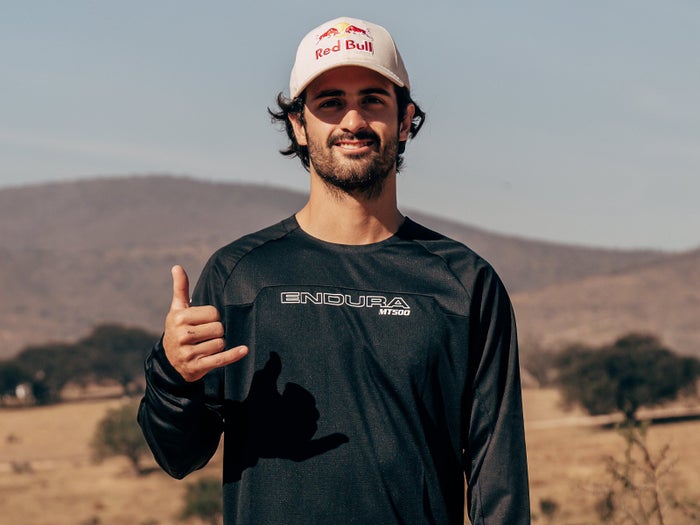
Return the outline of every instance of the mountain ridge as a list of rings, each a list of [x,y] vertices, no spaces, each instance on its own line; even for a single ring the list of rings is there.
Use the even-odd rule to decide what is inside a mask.
[[[216,183],[183,177],[155,176],[103,178],[0,189],[0,285],[9,299],[0,303],[0,357],[12,355],[24,346],[49,341],[78,339],[99,322],[117,322],[159,331],[169,302],[170,286],[169,267],[176,263],[183,264],[194,279],[211,252],[241,236],[288,217],[303,205],[307,195],[289,190],[252,184]],[[404,210],[413,219],[467,245],[493,264],[511,293],[518,318],[522,318],[523,332],[534,339],[542,331],[541,340],[553,344],[560,340],[543,327],[536,328],[543,312],[553,315],[548,300],[561,305],[557,290],[584,290],[577,283],[597,278],[621,287],[618,276],[644,275],[644,268],[669,265],[695,252],[672,253],[650,250],[615,250],[567,245],[500,234],[412,210]],[[670,337],[671,341],[682,341],[682,351],[691,352],[698,346],[693,330],[690,337]],[[553,320],[549,323],[562,333],[568,330],[564,321]],[[582,300],[580,308],[591,306]],[[692,306],[692,297],[683,304]],[[634,304],[633,298],[623,304]]]

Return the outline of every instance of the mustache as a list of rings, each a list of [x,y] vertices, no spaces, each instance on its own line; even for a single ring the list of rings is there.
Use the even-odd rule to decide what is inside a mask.
[[[362,130],[355,133],[351,133],[347,132],[334,135],[330,137],[327,142],[328,146],[334,146],[338,142],[342,141],[365,140],[371,140],[379,145],[380,140],[377,134],[370,130]]]

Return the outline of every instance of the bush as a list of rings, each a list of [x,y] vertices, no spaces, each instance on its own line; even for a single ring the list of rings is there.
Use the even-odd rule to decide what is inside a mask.
[[[105,380],[118,382],[127,394],[134,394],[137,390],[136,385],[143,377],[143,363],[158,336],[138,328],[129,328],[113,324],[105,324],[96,327],[89,335],[75,343],[50,343],[28,347],[21,351],[14,359],[0,363],[0,394],[13,387],[19,378],[27,378],[31,380],[35,400],[39,404],[48,404],[60,401],[61,391],[68,383],[86,384]]]
[[[558,356],[556,366],[559,372],[558,380],[565,402],[569,404],[580,404],[591,416],[621,411],[627,421],[634,421],[639,407],[656,405],[676,399],[681,393],[694,391],[696,379],[700,373],[700,364],[696,358],[678,356],[665,347],[654,336],[631,334],[617,340],[613,345],[599,348],[572,347]]]
[[[17,386],[30,380],[29,374],[16,363],[8,362],[0,362],[0,396],[9,395],[14,395],[16,390]]]
[[[124,456],[128,459],[137,475],[141,475],[146,472],[141,466],[141,458],[149,452],[148,446],[137,423],[136,416],[138,408],[138,403],[130,402],[120,407],[109,410],[103,419],[99,422],[91,443],[93,454],[93,459],[98,462],[110,457],[119,456]]]
[[[188,519],[192,517],[196,517],[211,525],[220,525],[222,518],[223,497],[222,488],[222,481],[215,478],[204,478],[193,484],[188,485],[185,497],[185,505],[182,514],[182,519]]]
[[[660,525],[676,523],[700,523],[699,507],[696,502],[679,500],[669,488],[666,480],[675,465],[675,459],[671,457],[669,444],[663,445],[658,451],[652,450],[647,441],[648,423],[623,424],[616,428],[627,444],[622,459],[611,456],[604,457],[607,467],[607,479],[600,487],[600,497],[594,508],[601,521],[622,524],[632,523],[640,525]]]

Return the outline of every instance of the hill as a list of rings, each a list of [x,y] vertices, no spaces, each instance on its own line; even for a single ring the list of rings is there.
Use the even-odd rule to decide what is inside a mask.
[[[700,356],[700,249],[638,268],[610,275],[595,275],[567,283],[552,285],[539,290],[523,291],[512,296],[519,323],[521,341],[530,341],[549,348],[580,342],[595,345],[607,343],[621,334],[622,330],[656,334],[669,347],[680,352]]]
[[[276,188],[251,185],[212,183],[183,178],[153,176],[105,179],[0,189],[0,291],[0,358],[10,356],[26,345],[57,340],[74,341],[85,335],[98,323],[115,322],[159,332],[170,295],[170,265],[180,262],[195,277],[213,250],[244,234],[276,222],[298,210],[305,201],[305,195]],[[543,340],[556,339],[551,327],[568,334],[580,319],[591,317],[590,309],[577,315],[573,307],[590,308],[590,303],[572,301],[571,307],[559,313],[554,297],[598,292],[583,292],[593,282],[622,282],[626,276],[646,275],[655,268],[677,265],[694,254],[675,254],[637,250],[608,250],[557,244],[496,234],[481,229],[404,209],[409,216],[470,246],[494,265],[516,300],[516,309],[523,332],[540,334]],[[685,335],[673,335],[686,351],[699,348],[697,332],[685,325],[669,327],[659,319],[660,334],[681,329]],[[664,273],[678,288],[700,289],[696,273],[676,274]],[[640,279],[629,288],[628,305],[653,295]],[[691,298],[687,304],[665,303],[667,320],[672,318],[676,308],[699,313]],[[621,317],[620,332],[635,324]],[[668,281],[656,291],[658,295],[670,290]]]

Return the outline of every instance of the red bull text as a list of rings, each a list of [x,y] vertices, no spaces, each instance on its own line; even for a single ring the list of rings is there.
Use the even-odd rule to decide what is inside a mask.
[[[357,42],[351,39],[346,40],[338,40],[332,47],[323,47],[315,49],[315,58],[319,59],[324,56],[343,50],[353,50],[364,51],[373,54],[373,43],[369,41]]]
[[[318,36],[316,45],[315,56],[317,60],[325,56],[344,50],[353,50],[366,52],[372,54],[374,53],[372,38],[369,31],[354,25],[343,22],[329,28]],[[320,44],[326,40],[330,40],[329,45],[321,47]],[[337,39],[335,43],[330,45],[333,38]]]

